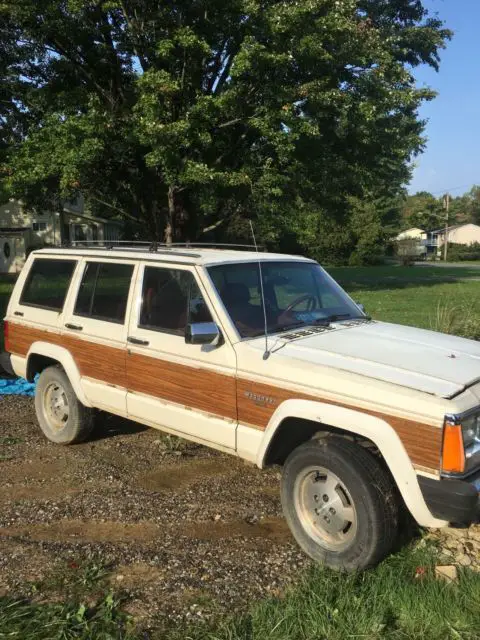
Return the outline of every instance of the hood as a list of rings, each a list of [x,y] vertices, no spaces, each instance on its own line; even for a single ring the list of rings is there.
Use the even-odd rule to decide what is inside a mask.
[[[480,381],[480,342],[411,327],[380,322],[361,323],[353,326],[344,325],[340,322],[332,325],[335,329],[292,340],[285,340],[278,336],[272,349],[273,353],[280,348],[280,353],[284,356],[311,363],[343,370],[410,388],[445,398],[451,398],[476,381]]]

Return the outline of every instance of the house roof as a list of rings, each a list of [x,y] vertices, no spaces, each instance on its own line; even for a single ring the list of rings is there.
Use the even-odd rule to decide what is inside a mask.
[[[452,225],[447,228],[448,232],[452,231],[453,230],[468,226],[473,227],[480,229],[480,226],[473,223],[461,223],[463,224]],[[445,233],[445,227],[442,227],[437,229],[429,231],[429,233]]]

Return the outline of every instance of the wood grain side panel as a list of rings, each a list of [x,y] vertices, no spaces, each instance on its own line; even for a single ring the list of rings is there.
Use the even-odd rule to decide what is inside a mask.
[[[127,356],[127,385],[128,389],[146,394],[233,420],[237,419],[236,402],[236,382],[234,377],[203,369],[170,362],[152,357],[130,352]]]
[[[64,335],[62,338],[62,346],[69,350],[73,357],[79,369],[81,375],[124,388],[127,386],[126,369],[126,348],[117,348],[108,346],[85,339],[79,339],[69,335]]]
[[[122,387],[126,387],[126,349],[110,347],[93,341],[51,331],[37,329],[26,326],[9,323],[9,340],[12,353],[25,357],[34,342],[41,341],[64,347],[70,352],[77,365],[81,375],[102,381],[108,384],[112,384]]]
[[[13,354],[25,357],[27,354],[32,344],[37,341],[44,341],[52,344],[59,345],[61,344],[61,335],[56,332],[32,328],[30,327],[9,322],[9,342],[11,351]]]
[[[254,425],[265,429],[276,408],[285,400],[292,399],[316,400],[337,406],[363,412],[381,419],[389,423],[399,436],[413,463],[432,469],[439,469],[442,441],[442,430],[438,428],[413,421],[366,409],[334,401],[310,394],[305,394],[294,391],[242,379],[237,380],[237,401],[239,422]],[[257,401],[252,397],[252,393],[260,397]]]

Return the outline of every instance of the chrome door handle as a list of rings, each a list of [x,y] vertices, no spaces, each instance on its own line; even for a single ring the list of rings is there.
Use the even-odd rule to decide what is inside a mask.
[[[67,323],[66,322],[65,327],[72,330],[80,331],[84,329],[83,328],[82,326],[69,323]]]
[[[127,339],[128,342],[133,344],[147,346],[149,345],[149,341],[143,340],[134,337],[130,337],[130,335]]]
[[[14,315],[22,317],[24,316],[24,313],[20,311],[16,311],[15,310]]]

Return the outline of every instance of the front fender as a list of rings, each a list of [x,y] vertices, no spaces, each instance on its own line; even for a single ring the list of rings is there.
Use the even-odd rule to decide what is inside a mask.
[[[81,377],[77,366],[70,352],[66,349],[60,346],[49,343],[38,341],[31,344],[26,360],[26,370],[28,373],[29,367],[29,363],[31,356],[36,355],[44,356],[52,359],[56,361],[62,366],[66,373],[78,399],[84,406],[90,407],[92,406],[85,396],[81,383]]]
[[[341,429],[366,438],[375,444],[385,461],[411,514],[421,526],[432,527],[438,527],[447,526],[447,522],[434,518],[426,504],[419,486],[416,472],[401,440],[393,428],[384,420],[366,413],[322,402],[292,399],[284,402],[278,407],[272,416],[264,433],[257,456],[257,464],[260,468],[264,467],[267,451],[279,425],[287,418],[299,418]]]

